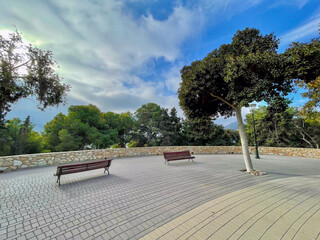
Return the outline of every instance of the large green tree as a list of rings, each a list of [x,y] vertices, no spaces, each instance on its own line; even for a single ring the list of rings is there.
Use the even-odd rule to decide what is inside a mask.
[[[201,61],[196,61],[182,68],[181,73],[182,82],[178,92],[181,106],[188,118],[206,117],[211,116],[217,118],[218,114],[228,117],[234,114],[236,115],[241,142],[246,168],[248,172],[253,172],[253,167],[249,153],[248,142],[243,123],[241,112],[242,108],[248,106],[251,102],[264,100],[269,101],[275,96],[282,94],[287,94],[290,90],[291,82],[284,76],[283,69],[285,62],[285,58],[277,53],[278,43],[278,39],[272,34],[262,35],[258,29],[247,29],[237,32],[234,36],[231,43],[222,45],[210,53]]]
[[[0,124],[3,124],[4,118],[11,109],[11,106],[20,99],[30,96],[34,96],[40,103],[38,107],[41,109],[51,106],[57,105],[64,102],[66,94],[69,90],[69,86],[61,82],[61,79],[54,69],[58,66],[57,65],[53,58],[53,55],[51,51],[44,51],[40,49],[24,43],[20,33],[16,31],[10,34],[9,38],[0,35]]]
[[[50,150],[55,151],[60,151],[75,150],[84,149],[86,145],[91,145],[97,147],[106,147],[110,142],[107,135],[104,132],[106,123],[101,111],[97,107],[93,105],[84,106],[83,104],[78,106],[70,106],[68,110],[68,115],[66,116],[60,113],[51,121],[45,125],[45,131],[44,135],[47,141]]]

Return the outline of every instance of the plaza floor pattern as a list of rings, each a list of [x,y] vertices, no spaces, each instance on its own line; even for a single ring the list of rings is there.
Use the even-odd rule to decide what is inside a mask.
[[[163,156],[152,156],[114,159],[110,171],[110,175],[104,175],[103,169],[61,176],[61,187],[56,184],[54,174],[56,167],[45,167],[0,174],[0,239],[162,239],[316,239],[320,239],[320,160],[278,156],[263,156],[258,160],[253,159],[255,168],[268,172],[266,176],[252,176],[237,170],[244,169],[242,155],[196,155],[195,162],[177,161],[165,166]]]

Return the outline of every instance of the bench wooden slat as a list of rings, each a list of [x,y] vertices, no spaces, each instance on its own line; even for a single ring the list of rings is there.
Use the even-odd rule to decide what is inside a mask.
[[[193,159],[196,157],[192,156],[191,157],[190,151],[182,151],[178,152],[164,152],[163,154],[165,159],[165,163],[170,161],[179,160],[189,159],[193,161]]]
[[[57,171],[55,175],[56,176],[58,177],[57,182],[59,182],[59,186],[60,184],[60,179],[61,175],[65,175],[68,174],[81,172],[85,171],[94,170],[101,168],[105,168],[105,171],[108,171],[108,175],[109,173],[109,168],[113,159],[112,158],[108,158],[103,160],[86,162],[69,164],[61,165],[57,166]]]

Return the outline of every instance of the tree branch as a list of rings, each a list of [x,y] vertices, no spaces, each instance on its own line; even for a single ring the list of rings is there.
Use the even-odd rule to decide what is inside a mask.
[[[211,93],[210,94],[211,96],[216,98],[222,101],[228,105],[236,111],[236,106],[235,106],[226,100],[222,98]]]
[[[303,140],[309,144],[313,149],[314,147],[314,146],[311,142],[306,139],[306,136],[314,143],[317,149],[319,148],[319,146],[315,140],[302,128],[298,126],[298,125],[294,123],[294,126],[297,128],[301,130],[301,131],[298,132],[302,135],[302,140]]]
[[[30,58],[29,60],[19,65],[12,68],[13,70],[25,65],[32,60]]]

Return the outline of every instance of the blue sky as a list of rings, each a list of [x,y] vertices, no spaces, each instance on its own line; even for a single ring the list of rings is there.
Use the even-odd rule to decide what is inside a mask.
[[[128,111],[133,112],[143,104],[153,102],[167,108],[180,107],[176,93],[179,87],[180,79],[179,69],[193,61],[201,59],[221,44],[230,42],[233,35],[237,30],[252,27],[259,28],[263,34],[274,32],[281,40],[279,52],[285,51],[291,41],[306,41],[318,36],[318,26],[320,22],[320,0],[188,0],[173,1],[165,0],[93,0],[89,1],[63,0],[50,0],[46,1],[34,0],[1,0],[0,5],[0,14],[2,18],[0,25],[0,33],[13,29],[15,24],[25,39],[43,49],[52,50],[60,67],[58,71],[64,82],[71,85],[72,89],[68,97],[68,105],[51,108],[43,112],[37,109],[37,103],[31,98],[19,101],[8,115],[8,119],[15,117],[23,119],[30,115],[38,131],[42,130],[44,124],[60,112],[67,113],[68,106],[78,104],[94,104],[103,111],[123,112]],[[291,94],[295,106],[301,105],[303,101],[299,94]],[[235,120],[231,118],[226,120],[220,119],[216,122],[225,125]]]

